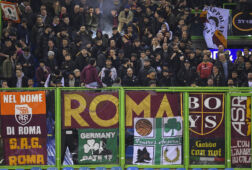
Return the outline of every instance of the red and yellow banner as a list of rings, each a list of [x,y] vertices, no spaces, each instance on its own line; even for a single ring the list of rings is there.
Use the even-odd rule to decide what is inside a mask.
[[[1,136],[3,137],[4,145],[5,160],[8,165],[45,165],[47,162],[47,152],[46,141],[47,137],[46,120],[46,98],[45,91],[34,91],[32,92],[4,92],[0,93],[1,109]]]
[[[224,118],[225,116],[224,93],[190,93],[189,98],[189,116],[190,138],[190,164],[225,164],[225,129]]]
[[[133,121],[135,117],[153,118],[172,117],[177,116],[181,116],[182,114],[182,94],[178,93],[159,93],[152,91],[127,91],[126,94],[126,127],[129,128],[133,127],[134,124]]]
[[[114,128],[118,127],[119,115],[119,107],[118,92],[66,92],[62,91],[62,119],[63,119],[62,123],[62,127],[66,129],[73,128]]]
[[[5,154],[5,159],[7,164],[12,166],[19,165],[45,165],[47,162],[47,155],[46,142],[46,138],[32,137],[24,137],[20,138],[5,138],[4,140]]]
[[[237,168],[251,168],[251,97],[243,96],[235,96],[231,98],[231,135],[232,133],[231,140],[231,159],[232,167]]]

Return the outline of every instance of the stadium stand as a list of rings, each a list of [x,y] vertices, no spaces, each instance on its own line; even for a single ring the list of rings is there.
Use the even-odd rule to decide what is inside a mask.
[[[100,1],[96,0],[56,0],[52,1],[40,0],[36,1],[20,0],[18,4],[18,9],[21,20],[20,24],[9,21],[3,21],[2,28],[0,62],[0,73],[3,87],[53,87],[60,86],[73,87],[84,86],[88,87],[97,86],[101,87],[118,86],[250,86],[248,74],[251,70],[252,58],[248,47],[243,47],[245,52],[233,63],[229,61],[229,53],[224,53],[227,60],[219,61],[220,59],[210,59],[211,52],[206,48],[195,47],[191,38],[192,33],[202,35],[202,25],[199,21],[199,13],[192,13],[208,5],[222,7],[223,1],[214,0],[210,1],[179,0],[167,1],[115,0]],[[207,62],[217,67],[209,67],[206,75],[202,71],[206,62],[203,57],[208,55]],[[245,2],[238,5],[236,9],[249,10],[246,4],[251,2]],[[232,71],[237,71],[238,78],[232,78]],[[218,54],[224,52],[223,46],[219,45]],[[92,68],[90,64],[92,59],[96,61]],[[223,69],[222,65],[228,61],[228,66]],[[199,65],[204,65],[201,69]]]

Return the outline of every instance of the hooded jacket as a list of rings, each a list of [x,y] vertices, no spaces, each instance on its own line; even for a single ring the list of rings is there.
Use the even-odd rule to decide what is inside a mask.
[[[102,85],[102,83],[99,77],[98,78],[98,73],[95,67],[89,64],[89,65],[84,68],[81,73],[81,82],[84,82],[85,84],[89,84],[93,82],[97,82],[101,87]]]

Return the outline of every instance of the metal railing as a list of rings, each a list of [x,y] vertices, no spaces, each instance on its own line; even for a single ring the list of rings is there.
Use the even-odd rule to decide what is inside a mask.
[[[34,88],[30,89],[26,88],[22,89],[0,89],[0,92],[5,91],[39,91],[50,90],[54,91],[55,105],[55,147],[56,145],[55,165],[38,165],[16,166],[0,166],[0,169],[29,169],[32,167],[40,167],[44,169],[50,167],[55,167],[59,169],[61,168],[68,167],[78,168],[83,167],[95,168],[96,167],[104,167],[109,168],[119,166],[123,168],[132,167],[132,166],[140,168],[194,168],[198,167],[203,168],[231,168],[231,101],[231,96],[248,96],[252,97],[252,88],[246,88],[212,87],[170,87],[158,88],[145,87],[147,88],[139,87],[113,87],[109,88],[97,89],[102,91],[107,90],[115,90],[118,92],[119,100],[119,154],[118,156],[119,160],[118,164],[99,164],[77,165],[62,165],[61,162],[61,120],[62,120],[61,113],[61,102],[62,98],[61,93],[63,91],[72,91],[70,92],[79,91],[77,92],[83,91],[84,92],[91,89],[79,87],[81,88],[69,88],[63,87],[61,88]],[[126,104],[125,106],[126,91],[144,91],[167,92],[175,92],[183,94],[183,98],[182,102],[183,106],[183,164],[179,165],[138,165],[126,164],[125,159],[125,114]],[[221,165],[198,165],[190,164],[190,150],[189,139],[190,141],[189,132],[189,94],[193,92],[194,93],[212,93],[216,92],[225,94],[225,164]],[[252,106],[252,99],[251,104]],[[252,125],[251,130],[252,132]]]

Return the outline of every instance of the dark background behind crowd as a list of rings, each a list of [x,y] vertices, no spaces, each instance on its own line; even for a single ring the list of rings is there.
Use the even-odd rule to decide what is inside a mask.
[[[23,0],[11,2],[18,2],[18,9],[21,20],[19,24],[8,21],[3,21],[0,55],[0,76],[2,88],[13,87],[54,87],[58,86],[75,87],[81,86],[92,87],[121,86],[229,86],[252,86],[252,58],[248,47],[244,47],[244,53],[238,51],[236,60],[233,64],[229,59],[229,54],[224,51],[224,47],[220,45],[218,51],[218,60],[211,59],[211,53],[209,49],[193,48],[191,34],[197,33],[201,35],[203,27],[200,22],[199,13],[191,13],[192,8],[196,11],[207,5],[222,7],[223,0],[162,0],[158,1],[148,0]],[[231,0],[227,2],[239,2],[236,8],[247,12],[252,2],[248,0]]]

